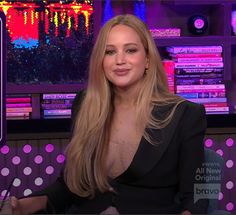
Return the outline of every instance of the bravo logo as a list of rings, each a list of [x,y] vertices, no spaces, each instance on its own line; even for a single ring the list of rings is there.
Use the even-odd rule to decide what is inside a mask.
[[[194,184],[194,203],[198,201],[200,199],[218,199],[220,191],[220,184]]]

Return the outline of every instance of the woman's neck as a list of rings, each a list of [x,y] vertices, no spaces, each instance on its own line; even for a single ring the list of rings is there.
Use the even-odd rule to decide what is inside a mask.
[[[128,89],[130,90],[118,89],[116,87],[115,92],[115,106],[129,107],[134,106],[138,96],[138,90],[136,89]]]

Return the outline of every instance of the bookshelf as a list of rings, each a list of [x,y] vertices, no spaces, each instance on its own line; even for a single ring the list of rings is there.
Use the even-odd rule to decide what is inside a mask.
[[[207,116],[209,127],[236,127],[235,123],[236,119],[236,112],[232,111],[236,103],[236,35],[233,34],[231,26],[231,12],[236,9],[236,0],[158,0],[154,1],[150,0],[146,0],[146,23],[151,28],[172,28],[176,27],[181,29],[181,37],[161,38],[155,39],[156,43],[161,55],[163,55],[166,46],[191,45],[219,45],[223,47],[224,71],[224,78],[227,89],[227,96],[232,114],[226,115],[215,115]],[[57,124],[60,128],[60,124],[66,123],[66,125],[69,125],[69,119],[47,119],[46,121],[40,118],[40,97],[42,93],[52,92],[57,93],[63,92],[70,93],[75,92],[86,86],[79,84],[70,84],[66,85],[7,85],[7,93],[11,94],[18,93],[32,93],[32,106],[33,110],[32,115],[32,119],[27,122],[23,120],[17,121],[8,121],[8,132],[15,131],[17,126],[24,124],[25,128],[30,128],[30,126],[37,123],[41,126],[47,128],[46,124]],[[194,14],[201,14],[207,18],[209,26],[206,32],[200,36],[192,35],[187,28],[187,19]],[[133,1],[119,1],[119,3],[112,1],[112,4],[114,15],[125,13],[134,13]],[[103,1],[94,1],[94,15],[95,19],[94,26],[94,33],[96,36],[101,25],[101,19],[103,12]]]
[[[181,29],[181,37],[167,38],[161,38],[155,39],[158,48],[162,56],[165,57],[165,47],[170,46],[213,45],[219,45],[223,47],[224,77],[227,93],[227,97],[231,112],[235,114],[236,96],[236,37],[233,33],[231,25],[231,15],[232,11],[236,10],[236,0],[163,0],[161,1],[148,1],[146,9],[147,14],[156,14],[158,15],[147,16],[147,23],[150,28],[174,28],[176,27]],[[207,30],[203,35],[199,36],[191,34],[188,30],[187,24],[188,18],[195,14],[196,15],[202,15],[207,18],[209,25]],[[218,118],[218,121],[229,120],[234,114],[227,116],[208,116],[208,119],[212,121],[214,118]]]

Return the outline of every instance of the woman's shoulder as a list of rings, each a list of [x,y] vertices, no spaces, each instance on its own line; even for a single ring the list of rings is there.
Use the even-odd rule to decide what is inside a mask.
[[[197,103],[192,102],[187,100],[185,100],[179,104],[178,107],[178,108],[182,109],[180,108],[184,109],[185,112],[190,112],[192,113],[201,112],[205,113],[205,110],[204,105]]]
[[[173,103],[171,103],[163,105],[155,105],[154,110],[154,115],[159,118],[162,119],[163,119],[168,116],[173,109],[175,109],[174,117],[178,116],[179,115],[183,115],[188,117],[197,116],[197,117],[202,116],[205,114],[205,109],[203,105],[202,104],[194,103],[190,101],[186,100],[182,100],[184,101]]]

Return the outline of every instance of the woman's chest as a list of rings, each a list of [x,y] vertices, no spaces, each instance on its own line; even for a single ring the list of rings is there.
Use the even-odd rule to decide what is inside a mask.
[[[111,127],[110,140],[108,150],[107,161],[107,165],[109,176],[113,178],[118,176],[124,172],[130,165],[138,149],[143,133],[143,128],[140,127],[142,126],[137,126],[137,125],[134,119],[132,119],[129,115],[129,120],[127,120],[119,118],[119,120],[115,121],[114,120]]]

